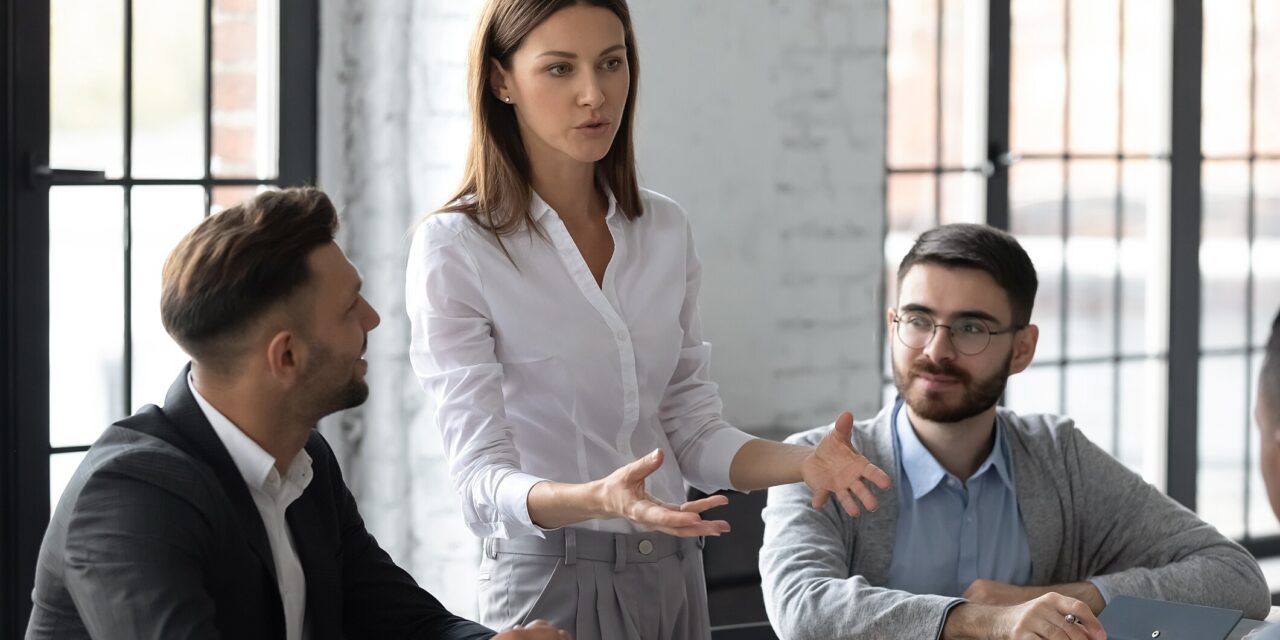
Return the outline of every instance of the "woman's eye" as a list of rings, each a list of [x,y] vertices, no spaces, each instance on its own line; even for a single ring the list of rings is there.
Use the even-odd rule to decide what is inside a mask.
[[[614,71],[621,67],[622,63],[621,59],[610,59],[603,64],[603,68],[608,71]]]
[[[568,64],[556,64],[548,68],[548,72],[553,76],[559,77],[567,74],[571,70]]]

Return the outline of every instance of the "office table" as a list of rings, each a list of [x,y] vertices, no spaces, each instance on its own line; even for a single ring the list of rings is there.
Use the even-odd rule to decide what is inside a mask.
[[[712,640],[778,640],[768,622],[751,623],[712,627]],[[1273,625],[1260,621],[1248,619],[1244,619],[1236,627],[1226,640],[1241,640],[1248,632],[1260,627]]]

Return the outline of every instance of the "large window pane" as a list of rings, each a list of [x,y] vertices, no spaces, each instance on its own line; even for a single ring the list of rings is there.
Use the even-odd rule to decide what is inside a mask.
[[[941,195],[940,223],[945,224],[960,222],[983,223],[986,218],[986,178],[982,174],[974,172],[953,172],[944,174],[940,177]]]
[[[1040,338],[1037,353],[1037,360],[1050,360],[1062,357],[1062,326],[1061,322],[1063,250],[1062,231],[1063,163],[1055,161],[1023,161],[1011,166],[1009,179],[1010,199],[1010,229],[1028,253],[1037,271],[1039,286],[1032,321],[1040,327]]]
[[[890,167],[933,166],[937,164],[937,77],[938,7],[941,0],[896,0],[889,4],[888,101],[888,142],[887,159]]]
[[[133,190],[132,298],[133,380],[131,410],[150,404],[162,404],[167,390],[187,358],[164,330],[160,315],[160,301],[162,268],[169,253],[182,237],[204,217],[204,189],[199,186],[176,186],[172,187],[138,187]]]
[[[1162,456],[1160,451],[1153,450],[1152,444],[1163,440],[1166,422],[1163,418],[1167,409],[1167,367],[1165,361],[1158,359],[1123,361],[1120,366],[1120,416],[1119,433],[1120,445],[1118,456],[1123,463],[1142,474],[1148,482],[1163,484],[1164,479],[1156,476]]]
[[[1067,243],[1068,294],[1067,339],[1069,357],[1090,357],[1114,353],[1115,326],[1116,224],[1116,163],[1108,161],[1074,161],[1069,164],[1070,209],[1069,228],[1070,232]]]
[[[1204,211],[1200,258],[1203,287],[1202,306],[1201,342],[1204,349],[1236,348],[1244,346],[1246,323],[1245,318],[1247,277],[1249,266],[1248,225],[1248,203],[1249,171],[1246,163],[1231,161],[1206,161],[1203,166]]]
[[[1012,149],[1025,153],[1038,152],[1060,153],[1064,151],[1063,118],[1065,102],[1066,77],[1064,16],[1066,9],[1064,0],[1012,0],[1010,133]]]
[[[124,243],[123,193],[117,187],[53,187],[49,194],[50,238],[50,348],[50,441],[52,446],[90,445],[107,425],[127,414],[124,401],[123,284],[124,272],[122,254]]]
[[[1056,366],[1033,366],[1018,374],[1010,377],[1005,396],[1005,403],[1008,408],[1020,414],[1048,413],[1057,414],[1063,412],[1061,389],[1061,369]]]
[[[1069,4],[1071,21],[1070,48],[1068,59],[1070,70],[1070,152],[1075,153],[1114,153],[1118,150],[1119,74],[1119,4],[1114,0],[1072,0]]]
[[[1204,13],[1204,32],[1202,90],[1202,146],[1205,156],[1241,156],[1249,152],[1250,92],[1250,76],[1252,68],[1250,50],[1250,0],[1215,0],[1207,4]]]
[[[276,175],[278,100],[278,0],[213,0],[212,143],[211,169],[214,176],[268,178]]]
[[[1280,3],[1273,0],[1261,0],[1256,3],[1257,50],[1256,55],[1256,100],[1254,109],[1256,130],[1255,143],[1258,153],[1280,154],[1280,119],[1275,116],[1280,113]]]
[[[1122,89],[1124,93],[1123,128],[1124,152],[1130,154],[1154,154],[1168,152],[1170,105],[1168,83],[1171,60],[1170,2],[1166,0],[1126,0],[1122,3],[1124,8],[1124,64]]]
[[[1115,367],[1111,362],[1096,364],[1073,364],[1066,367],[1066,415],[1074,419],[1076,427],[1098,446],[1112,454],[1116,454],[1116,436],[1114,424],[1115,392]]]
[[[887,183],[887,197],[888,229],[885,241],[885,285],[886,299],[889,305],[896,304],[897,286],[897,271],[901,261],[918,235],[936,224],[934,190],[937,186],[934,174],[890,174]]]
[[[1253,346],[1265,346],[1273,322],[1280,310],[1280,162],[1259,162],[1255,167],[1255,242],[1252,254],[1252,265],[1254,276],[1254,299]]]
[[[948,167],[979,167],[986,158],[986,115],[987,25],[988,17],[986,0],[943,0],[944,13],[943,18],[942,99],[941,164]]]
[[[85,456],[86,452],[76,452],[50,455],[50,469],[49,475],[50,489],[50,501],[51,507],[57,503],[66,486]]]
[[[175,2],[171,0],[134,0],[133,89],[134,108],[133,175],[141,177],[198,178],[204,175],[205,149],[205,30],[204,2]]]
[[[1201,515],[1229,537],[1240,537],[1244,532],[1245,443],[1246,429],[1250,414],[1246,404],[1246,359],[1241,356],[1207,356],[1201,359],[1200,373],[1198,449],[1199,463],[1197,504]]]
[[[124,21],[123,3],[119,0],[50,0],[50,162],[53,167],[104,170],[112,177],[121,176],[123,164],[124,51],[123,46]]]
[[[1166,217],[1167,162],[1128,161],[1121,164],[1123,199],[1121,217],[1122,239],[1118,258],[1122,277],[1121,283],[1120,348],[1123,354],[1155,354],[1164,352],[1166,331],[1162,330],[1168,301],[1163,295],[1162,278],[1156,277],[1168,269],[1163,248],[1169,243],[1160,217]]]

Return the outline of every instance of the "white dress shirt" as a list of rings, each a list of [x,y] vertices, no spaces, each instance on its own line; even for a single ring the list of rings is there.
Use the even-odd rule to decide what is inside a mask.
[[[282,602],[288,640],[302,640],[311,636],[306,620],[306,579],[285,517],[288,506],[302,494],[312,479],[312,459],[304,449],[295,456],[283,478],[275,467],[275,459],[201,396],[189,375],[188,382],[192,394],[243,477],[264,524],[273,558]]]
[[[461,213],[433,214],[415,230],[408,262],[406,302],[412,326],[411,361],[423,388],[433,395],[453,483],[463,498],[465,522],[478,537],[542,536],[528,514],[527,495],[534,484],[544,480],[578,483],[599,479],[659,447],[667,454],[665,465],[650,477],[647,489],[657,498],[676,504],[685,501],[685,482],[707,492],[730,487],[729,468],[735,453],[752,437],[723,422],[718,388],[709,377],[710,345],[702,340],[697,304],[701,270],[686,217],[676,202],[643,190],[644,214],[630,221],[619,210],[611,192],[606,220],[615,249],[599,286],[557,213],[535,194],[529,212],[547,237],[524,230],[502,238],[510,260],[493,235]],[[639,529],[627,520],[596,520],[579,525],[596,530],[629,533]]]

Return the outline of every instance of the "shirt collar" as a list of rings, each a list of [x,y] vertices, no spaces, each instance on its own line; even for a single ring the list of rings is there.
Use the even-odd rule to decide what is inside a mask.
[[[901,451],[900,464],[911,485],[914,499],[919,499],[932,491],[950,475],[920,441],[912,426],[904,404],[897,417],[895,428]],[[1008,489],[1013,490],[1014,486],[1008,458],[1008,450],[1003,432],[1002,422],[997,416],[995,425],[996,440],[991,452],[971,478],[978,478],[992,468],[996,469],[998,476]]]
[[[281,480],[273,457],[205,399],[195,387],[192,374],[188,373],[187,382],[192,394],[248,486],[255,489],[266,491],[269,483],[279,486]],[[304,490],[310,479],[312,459],[303,448],[290,464],[285,480]]]
[[[550,205],[535,191],[530,189],[531,196],[529,213],[531,218],[536,222],[540,221],[543,216],[550,212],[554,211]],[[597,173],[597,183],[607,197],[608,205],[606,216],[606,221],[612,219],[617,211],[617,201],[615,196],[604,177]]]

